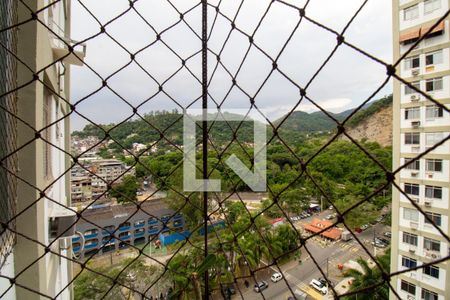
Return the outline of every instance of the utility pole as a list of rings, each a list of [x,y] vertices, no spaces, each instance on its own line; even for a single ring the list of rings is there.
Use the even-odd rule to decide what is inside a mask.
[[[376,246],[375,239],[376,231],[375,233],[376,229],[374,225],[373,228],[373,241],[374,253],[374,257],[376,257]]]

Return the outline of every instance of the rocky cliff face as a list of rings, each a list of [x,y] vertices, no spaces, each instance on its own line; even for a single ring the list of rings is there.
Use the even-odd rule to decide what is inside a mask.
[[[360,140],[365,139],[372,142],[376,142],[383,146],[388,146],[392,145],[392,121],[393,116],[392,111],[392,105],[390,105],[381,109],[360,122],[355,126],[347,129],[347,133],[355,139]]]

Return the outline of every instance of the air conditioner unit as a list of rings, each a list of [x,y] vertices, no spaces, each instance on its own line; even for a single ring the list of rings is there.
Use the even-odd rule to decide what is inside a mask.
[[[419,203],[419,198],[417,197],[411,197],[410,195],[410,199],[415,202],[418,203]]]
[[[413,69],[411,72],[412,75],[414,76],[418,76],[420,72],[419,69]]]
[[[432,202],[434,202],[430,199],[425,199],[424,201],[424,205],[427,207],[431,207],[432,206]]]
[[[431,172],[427,172],[426,175],[428,178],[433,178],[433,173]]]
[[[412,121],[411,124],[412,127],[415,128],[419,128],[421,123],[420,121]]]
[[[414,246],[410,246],[409,248],[409,252],[414,253],[416,252],[416,247]]]
[[[411,221],[410,223],[410,227],[414,230],[418,229],[419,226],[418,222]]]
[[[415,95],[411,95],[410,98],[410,100],[413,102],[419,101],[420,98],[419,95],[413,94]]]
[[[417,298],[413,297],[415,296],[409,295],[407,296],[407,300],[414,300]]]
[[[411,177],[417,177],[419,174],[420,173],[416,171],[412,171],[411,173]]]

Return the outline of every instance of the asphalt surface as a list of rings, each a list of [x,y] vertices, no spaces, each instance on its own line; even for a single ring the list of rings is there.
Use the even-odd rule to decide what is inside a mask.
[[[326,299],[333,294],[330,289],[328,295],[324,296],[309,286],[309,282],[313,279],[317,279],[323,276],[315,264],[319,265],[325,275],[331,280],[332,284],[336,284],[343,279],[341,272],[338,268],[338,264],[343,264],[351,260],[356,260],[358,257],[369,258],[365,250],[354,239],[346,242],[340,241],[326,244],[318,238],[308,240],[306,247],[312,255],[311,257],[304,248],[302,251],[301,263],[298,261],[292,261],[282,266],[281,270],[284,277],[281,281],[274,283],[270,280],[270,274],[267,272],[256,274],[257,280],[264,280],[270,284],[268,288],[259,293],[253,291],[254,283],[252,279],[249,288],[241,288],[242,298],[239,293],[231,298],[234,299],[266,299],[285,300],[292,295],[287,284],[288,283],[292,290],[298,289],[302,290],[308,294],[310,299]],[[380,236],[389,229],[381,224],[377,224],[356,235],[371,254],[374,254],[374,248],[371,244],[375,231],[375,236]],[[323,218],[331,212],[326,211],[296,223],[296,227],[300,227],[301,223],[308,222],[313,218]],[[274,266],[272,272],[280,272]],[[381,249],[377,249],[377,255],[380,254]]]

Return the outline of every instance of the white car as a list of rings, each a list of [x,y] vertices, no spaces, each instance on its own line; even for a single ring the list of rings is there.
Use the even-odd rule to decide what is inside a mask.
[[[312,279],[309,285],[324,295],[326,295],[328,291],[328,287],[319,281],[315,279]]]
[[[278,273],[274,273],[271,277],[271,281],[275,283],[276,282],[280,281],[282,278],[282,274],[277,272]]]

